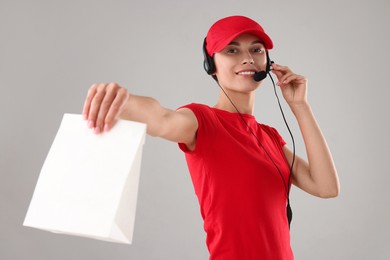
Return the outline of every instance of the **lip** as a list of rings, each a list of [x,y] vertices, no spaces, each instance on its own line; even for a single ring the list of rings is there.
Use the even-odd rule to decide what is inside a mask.
[[[243,69],[238,71],[237,70],[236,75],[242,76],[246,76],[253,77],[254,75],[257,71],[253,69]],[[253,74],[239,74],[243,72],[249,72]]]

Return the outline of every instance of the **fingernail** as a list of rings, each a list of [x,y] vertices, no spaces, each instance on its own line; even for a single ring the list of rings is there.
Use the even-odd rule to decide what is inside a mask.
[[[89,128],[93,128],[94,126],[94,125],[93,121],[88,121],[88,126]]]
[[[87,114],[83,114],[83,119],[86,120],[87,120]]]
[[[105,132],[109,131],[109,127],[108,124],[105,124],[104,127],[104,131],[107,131]]]
[[[100,129],[101,128],[98,127],[94,128],[94,132],[95,134],[99,134],[100,133]]]

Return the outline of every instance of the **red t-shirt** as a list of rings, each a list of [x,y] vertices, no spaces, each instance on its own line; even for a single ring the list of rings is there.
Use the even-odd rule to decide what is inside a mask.
[[[204,220],[204,228],[207,234],[206,242],[210,253],[210,260],[274,260],[278,259],[289,260],[294,259],[290,244],[290,236],[286,210],[287,199],[285,186],[288,182],[289,168],[282,149],[285,142],[275,129],[257,122],[253,115],[243,114],[245,120],[280,169],[280,173],[237,113],[232,113],[199,104],[189,104],[184,107],[192,110],[198,121],[197,139],[195,149],[191,152],[183,143],[178,146],[184,151],[196,194],[200,204],[201,214]]]

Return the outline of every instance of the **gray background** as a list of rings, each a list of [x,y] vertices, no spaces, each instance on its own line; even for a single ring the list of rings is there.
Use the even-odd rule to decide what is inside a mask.
[[[259,1],[207,0],[185,1],[181,0],[159,1],[142,0],[122,1],[30,1],[0,0],[0,84],[1,88],[0,169],[0,259],[207,259],[204,233],[198,205],[183,155],[174,143],[151,137],[147,138],[144,150],[134,240],[130,246],[50,233],[21,226],[23,222],[42,165],[59,126],[63,113],[80,113],[87,90],[94,82],[118,82],[134,93],[154,97],[171,109],[190,102],[199,102],[213,105],[219,91],[212,79],[203,72],[201,43],[210,25],[219,18],[235,14],[247,15],[261,23],[274,41],[275,47],[270,56],[279,63],[287,65],[309,78],[309,99],[334,156],[341,182],[341,194],[337,199],[323,200],[306,194],[296,188],[291,191],[294,216],[291,232],[293,250],[297,259],[390,259],[389,244],[389,171],[387,166],[390,128],[388,113],[390,42],[389,33],[390,15],[390,1],[378,1],[314,1],[310,0],[290,1]],[[291,146],[291,141],[281,118],[269,78],[262,85],[257,94],[255,116],[259,121],[275,126]],[[285,104],[285,111],[295,136],[298,154],[306,156],[297,124]]]

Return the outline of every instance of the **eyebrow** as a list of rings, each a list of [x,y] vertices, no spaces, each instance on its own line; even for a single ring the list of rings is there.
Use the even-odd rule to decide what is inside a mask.
[[[240,46],[240,43],[238,42],[233,41],[228,44],[229,45]],[[255,40],[257,41],[254,41],[251,43],[252,45],[260,43],[261,44],[263,44],[263,42],[259,40]]]

